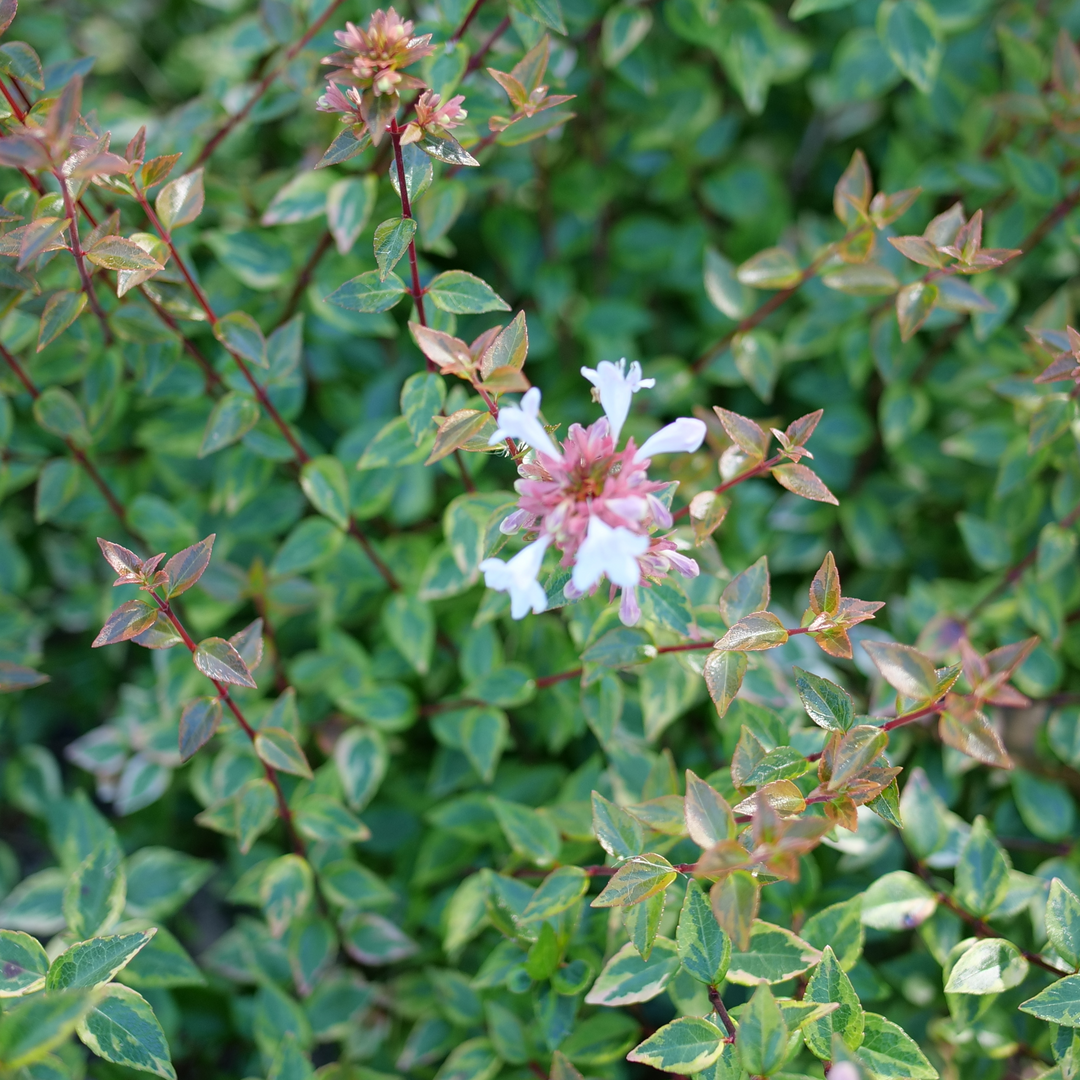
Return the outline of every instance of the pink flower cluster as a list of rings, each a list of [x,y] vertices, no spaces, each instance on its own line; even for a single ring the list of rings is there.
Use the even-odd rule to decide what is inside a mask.
[[[656,494],[667,485],[648,479],[648,468],[654,454],[695,451],[703,441],[706,426],[699,419],[681,418],[654,434],[639,449],[631,438],[621,451],[616,446],[634,393],[655,383],[641,378],[641,365],[605,362],[581,372],[593,383],[606,415],[587,428],[574,423],[560,449],[539,420],[540,391],[534,387],[525,394],[520,405],[500,408],[493,444],[511,436],[533,448],[534,456],[519,466],[518,507],[500,526],[507,535],[522,529],[536,533],[536,539],[509,561],[491,558],[481,564],[488,587],[510,593],[513,618],[544,610],[548,598],[536,579],[548,545],[563,553],[560,565],[573,571],[563,590],[571,599],[595,589],[603,577],[609,578],[612,598],[617,588],[622,590],[620,618],[630,626],[641,616],[635,589],[661,579],[672,569],[689,578],[698,575],[697,563],[680,553],[670,535],[653,535],[653,529],[669,530],[673,523],[667,504]]]
[[[424,85],[420,80],[401,74],[401,70],[432,54],[436,48],[430,44],[431,34],[413,37],[414,22],[402,19],[391,6],[387,11],[375,10],[365,31],[347,21],[345,30],[334,32],[341,49],[322,61],[339,69],[332,73],[331,79],[336,82],[347,82],[366,89],[371,88],[376,95],[396,92],[403,88],[421,89]]]

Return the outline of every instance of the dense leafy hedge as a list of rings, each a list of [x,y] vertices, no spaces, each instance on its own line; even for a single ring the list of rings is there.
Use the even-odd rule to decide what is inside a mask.
[[[1042,1075],[1070,1080],[1080,1067],[1080,867],[1073,847],[1080,763],[1079,336],[1071,330],[1080,235],[1080,6],[975,0],[684,0],[606,5],[588,0],[448,0],[380,13],[349,0],[173,0],[155,4],[0,0],[0,357],[0,1076],[29,1080],[119,1076],[473,1080],[681,1075],[889,1080]]]

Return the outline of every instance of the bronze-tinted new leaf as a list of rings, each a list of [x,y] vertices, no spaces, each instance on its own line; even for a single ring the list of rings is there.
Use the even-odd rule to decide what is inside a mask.
[[[95,648],[133,638],[154,623],[157,615],[157,608],[140,599],[135,599],[124,603],[113,611],[92,643]]]
[[[208,537],[174,555],[165,565],[164,570],[166,577],[165,593],[168,599],[180,595],[195,584],[205,571],[209,563],[216,534],[210,534]]]
[[[772,475],[781,485],[793,493],[809,500],[838,505],[838,501],[816,474],[808,467],[798,463],[788,462],[777,466],[771,470]]]

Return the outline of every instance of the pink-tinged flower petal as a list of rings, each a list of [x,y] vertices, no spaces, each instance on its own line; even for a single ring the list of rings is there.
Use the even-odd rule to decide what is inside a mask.
[[[627,626],[634,626],[638,621],[642,612],[637,601],[636,589],[632,588],[622,589],[619,616],[622,623]]]
[[[621,358],[617,364],[602,360],[595,369],[581,367],[581,374],[597,388],[599,399],[610,424],[612,440],[617,443],[623,425],[629,413],[633,394],[641,389],[655,387],[655,379],[642,379],[641,364],[635,361],[626,372],[626,358]]]
[[[512,512],[500,525],[500,532],[504,535],[513,535],[521,529],[530,527],[535,521],[535,515],[523,509],[519,509]]]
[[[706,429],[705,423],[699,419],[683,417],[666,426],[648,438],[634,456],[635,463],[661,453],[694,452],[699,448],[704,440]]]
[[[696,578],[700,572],[699,564],[694,560],[677,552],[670,551],[665,553],[665,557],[672,567],[676,571],[686,578]]]
[[[673,524],[673,518],[667,505],[658,498],[650,494],[647,498],[650,512],[654,523],[659,529],[670,529]]]
[[[577,551],[572,577],[575,587],[582,591],[586,591],[598,582],[605,574],[613,584],[626,588],[632,588],[639,583],[641,576],[638,557],[647,551],[650,541],[647,535],[634,533],[623,527],[612,528],[594,515],[590,520],[586,538]]]
[[[551,541],[550,537],[545,535],[524,548],[507,562],[497,558],[489,558],[480,563],[479,568],[484,574],[487,587],[496,591],[509,592],[511,599],[511,615],[515,620],[523,618],[530,610],[538,614],[545,610],[547,605],[546,593],[537,579],[545,552]]]
[[[603,500],[603,505],[609,519],[613,516],[620,519],[627,525],[639,525],[648,513],[650,503],[647,499],[637,496],[623,496],[625,497],[607,498]]]

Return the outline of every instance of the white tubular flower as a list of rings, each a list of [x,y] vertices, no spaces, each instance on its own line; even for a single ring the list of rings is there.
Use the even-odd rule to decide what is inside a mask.
[[[617,446],[622,427],[628,415],[633,394],[641,389],[655,387],[655,379],[642,379],[642,369],[639,362],[634,361],[626,372],[626,358],[621,358],[617,364],[602,360],[595,369],[581,367],[581,374],[597,388],[601,405],[609,421],[612,437]]]
[[[634,461],[640,461],[661,453],[694,452],[701,446],[707,430],[704,422],[698,419],[683,417],[666,426],[648,438],[634,456]]]
[[[533,387],[524,394],[519,407],[513,406],[506,406],[499,409],[497,421],[498,427],[489,440],[489,445],[494,445],[510,437],[525,443],[541,453],[554,458],[561,458],[561,453],[538,419],[541,397],[540,389]]]
[[[492,590],[510,593],[512,618],[516,620],[524,618],[530,610],[537,614],[543,612],[547,605],[546,593],[537,579],[545,552],[551,541],[551,536],[543,535],[520,551],[508,561],[490,557],[479,564],[479,569],[484,573],[486,586]]]
[[[638,557],[646,552],[651,541],[648,536],[634,533],[622,526],[613,528],[594,515],[590,520],[586,537],[577,552],[572,577],[573,586],[583,593],[591,588],[606,574],[612,583],[625,589],[634,587],[640,582],[641,574]]]

